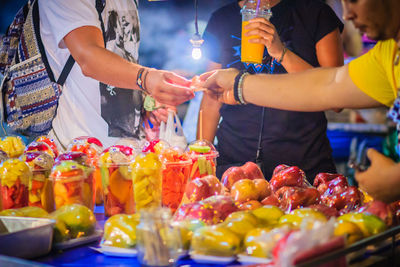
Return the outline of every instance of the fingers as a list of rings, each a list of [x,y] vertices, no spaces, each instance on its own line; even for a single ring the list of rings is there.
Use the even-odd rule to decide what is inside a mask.
[[[191,81],[183,77],[172,72],[164,72],[164,77],[165,77],[167,82],[169,82],[173,84],[180,85],[186,87],[190,87],[191,83]]]
[[[203,82],[205,81],[212,75],[216,72],[216,70],[212,70],[214,71],[211,71],[204,73],[199,76],[200,81]]]

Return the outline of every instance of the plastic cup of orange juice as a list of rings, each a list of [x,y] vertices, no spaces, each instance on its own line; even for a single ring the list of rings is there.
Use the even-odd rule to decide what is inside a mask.
[[[265,48],[264,44],[254,43],[249,42],[249,39],[261,38],[258,35],[246,36],[246,34],[249,30],[244,29],[249,23],[250,20],[256,18],[261,17],[269,19],[271,15],[269,10],[259,7],[258,11],[255,6],[257,1],[248,1],[246,5],[241,9],[242,17],[242,24],[241,47],[241,61],[243,62],[257,64],[262,64],[263,57]]]

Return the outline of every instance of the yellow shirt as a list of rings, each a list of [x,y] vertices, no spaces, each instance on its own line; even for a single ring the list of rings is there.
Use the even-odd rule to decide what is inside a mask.
[[[395,58],[398,51],[398,47],[394,39],[388,39],[390,40],[380,41],[366,54],[354,60],[349,63],[349,75],[356,86],[369,96],[383,104],[390,107],[396,98],[400,84],[400,63],[396,67],[394,64]]]

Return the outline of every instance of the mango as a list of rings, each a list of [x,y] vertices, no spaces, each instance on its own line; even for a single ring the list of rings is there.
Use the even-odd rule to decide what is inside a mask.
[[[370,214],[358,213],[352,212],[343,215],[337,218],[337,222],[339,223],[343,221],[347,221],[355,223],[361,230],[363,233],[364,237],[368,237],[382,232],[386,230],[387,227],[384,221],[383,221],[378,217],[374,215]]]
[[[104,245],[125,248],[131,248],[135,247],[136,243],[136,227],[139,222],[139,214],[130,215],[122,214],[118,214],[114,215],[107,220],[104,227]]]
[[[264,226],[272,225],[278,223],[280,217],[284,216],[284,212],[279,208],[275,206],[269,205],[258,208],[252,211],[252,214],[256,216],[259,221],[261,225],[266,225]]]
[[[240,248],[241,242],[240,238],[230,230],[221,225],[215,225],[213,226],[206,226],[198,229],[194,232],[191,243],[191,249],[197,254],[209,255],[214,256],[230,257],[235,255],[240,252]]]
[[[355,223],[348,221],[343,221],[343,220],[339,222],[336,222],[335,226],[334,235],[337,236],[345,236],[346,240],[349,245],[364,238],[364,235],[362,231],[359,226]]]

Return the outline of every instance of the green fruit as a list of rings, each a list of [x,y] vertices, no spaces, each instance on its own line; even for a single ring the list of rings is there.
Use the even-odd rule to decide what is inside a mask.
[[[95,216],[92,211],[85,206],[77,204],[72,204],[70,205],[65,205],[51,214],[51,218],[57,219],[63,222],[66,226],[70,233],[71,238],[77,238],[83,236],[87,236],[93,233],[95,228],[96,222]]]
[[[216,256],[229,257],[236,255],[240,251],[240,247],[241,241],[239,237],[232,232],[221,225],[216,225],[212,226],[208,226],[197,229],[194,233],[192,239],[191,244],[191,248],[195,253],[199,254]]]
[[[193,235],[193,232],[198,229],[205,226],[204,222],[200,220],[185,220],[183,221],[177,221],[173,223],[173,226],[177,228],[180,231],[183,248],[183,249],[188,250],[190,247],[191,240]]]
[[[53,229],[53,241],[56,243],[67,241],[70,239],[70,232],[65,223],[60,220],[57,220],[56,218],[56,222]]]
[[[248,221],[253,225],[257,225],[259,221],[258,220],[256,216],[250,211],[238,211],[230,214],[225,220],[226,224],[227,223],[231,221],[244,220]]]
[[[261,225],[270,225],[275,224],[278,222],[279,218],[283,216],[284,212],[279,208],[275,206],[264,206],[259,208],[252,211],[252,214],[256,216],[259,221]]]
[[[33,207],[24,207],[19,209],[19,210],[23,215],[25,217],[44,218],[47,218],[49,215],[47,211],[39,207],[35,207],[31,206]]]
[[[336,218],[339,223],[343,221],[347,221],[355,223],[360,228],[363,233],[364,237],[366,237],[374,235],[382,232],[386,230],[387,227],[385,223],[378,217],[374,215],[361,213],[348,213]]]
[[[139,214],[131,215],[122,214],[118,214],[109,218],[106,222],[104,228],[104,244],[110,246],[125,248],[130,248],[135,247],[136,243],[136,227],[139,222]]]
[[[189,148],[190,151],[192,151],[200,153],[208,153],[211,149],[212,148],[208,146],[196,145],[190,145]]]
[[[20,211],[18,210],[20,209],[5,209],[7,210],[0,211],[0,216],[13,216],[22,217],[25,215]]]
[[[241,241],[244,237],[248,232],[256,227],[256,223],[255,223],[250,220],[234,219],[235,220],[231,220],[228,222],[224,223],[224,226],[231,231],[241,238]]]

